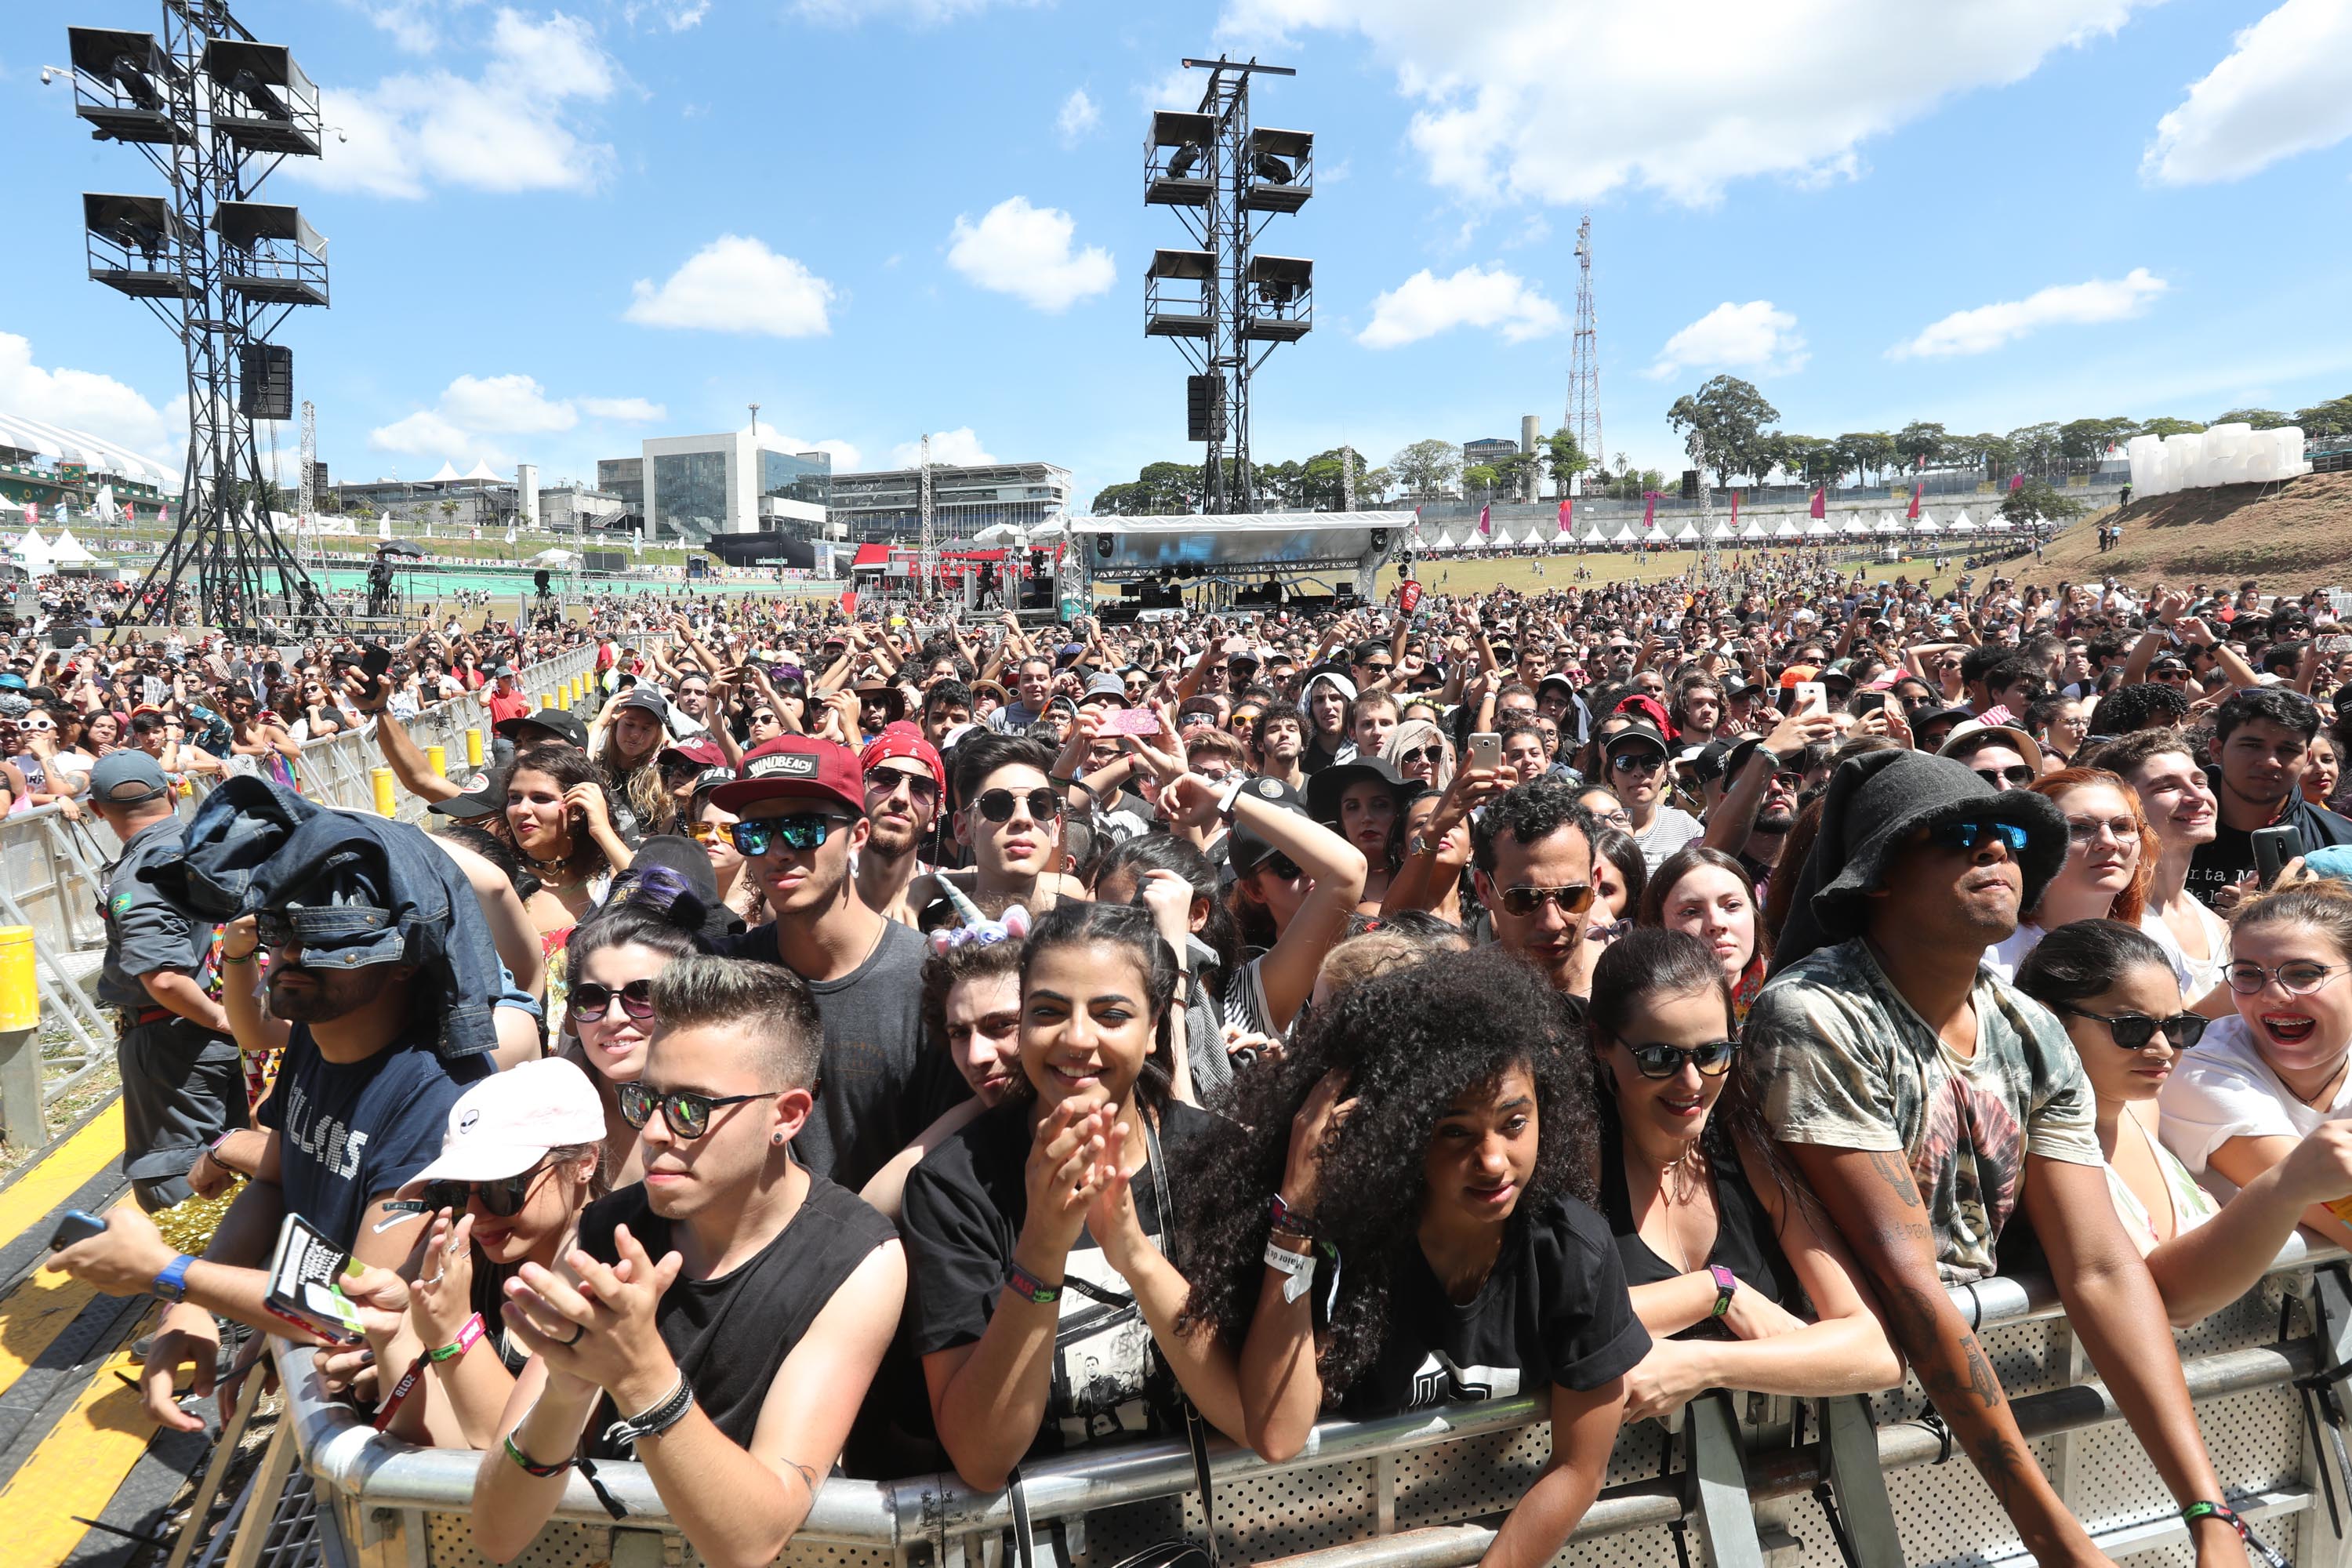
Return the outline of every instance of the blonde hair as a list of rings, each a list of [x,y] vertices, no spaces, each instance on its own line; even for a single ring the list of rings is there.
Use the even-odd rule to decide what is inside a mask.
[[[2320,877],[2263,893],[2241,905],[2231,921],[2232,934],[2266,924],[2286,923],[2309,925],[2321,932],[2347,961],[2352,961],[2352,887],[2333,879]]]
[[[1376,931],[1340,942],[1327,953],[1318,970],[1318,981],[1334,995],[1380,975],[1422,962],[1432,954],[1432,945],[1396,932]]]

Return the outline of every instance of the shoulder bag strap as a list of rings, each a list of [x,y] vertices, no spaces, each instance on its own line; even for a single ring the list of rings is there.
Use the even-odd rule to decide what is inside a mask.
[[[1213,1568],[1217,1564],[1218,1555],[1213,1486],[1207,1449],[1207,1427],[1189,1396],[1182,1394],[1179,1388],[1186,1424],[1188,1442],[1202,1504],[1204,1525],[1204,1545]],[[1156,1117],[1147,1112],[1142,1115],[1163,1243],[1163,1252],[1172,1268],[1182,1273],[1177,1259],[1177,1219],[1165,1174],[1165,1160],[1157,1131]]]

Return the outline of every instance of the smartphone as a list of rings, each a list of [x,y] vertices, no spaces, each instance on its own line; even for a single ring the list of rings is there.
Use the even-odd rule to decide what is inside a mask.
[[[2286,862],[2301,853],[2302,846],[2300,830],[2288,825],[2254,829],[2250,835],[2260,884],[2266,889],[2273,884]]]
[[[390,649],[380,645],[371,647],[365,649],[360,660],[361,668],[365,674],[372,678],[383,675],[390,668],[394,657]]]
[[[2318,651],[2324,654],[2338,655],[2352,651],[2352,635],[2332,634],[2319,639]]]
[[[1825,684],[1818,681],[1800,681],[1794,686],[1795,699],[1794,713],[1799,716],[1827,713],[1829,709]]]
[[[1500,766],[1500,735],[1495,732],[1475,732],[1468,736],[1465,762],[1467,768],[1493,770]]]
[[[1160,721],[1156,712],[1147,708],[1127,708],[1114,710],[1107,713],[1098,727],[1101,733],[1115,735],[1154,736],[1160,731]]]
[[[1853,704],[1853,710],[1858,714],[1879,710],[1886,706],[1886,694],[1881,690],[1857,694]]]
[[[63,1249],[104,1232],[107,1224],[103,1217],[83,1210],[72,1209],[66,1212],[52,1235],[49,1244],[52,1249]]]

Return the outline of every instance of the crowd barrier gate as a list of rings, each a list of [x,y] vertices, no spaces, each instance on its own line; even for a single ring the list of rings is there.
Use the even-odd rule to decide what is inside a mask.
[[[1645,1422],[1621,1436],[1604,1491],[1558,1560],[1579,1568],[1648,1568],[1676,1560],[1669,1530],[1683,1525],[1693,1561],[1729,1568],[1822,1568],[2027,1563],[1998,1505],[1965,1455],[1944,1444],[1915,1383],[1869,1400],[1799,1401],[1716,1394],[1693,1402],[1677,1439]],[[1421,1410],[1374,1422],[1322,1424],[1298,1458],[1278,1467],[1223,1441],[1211,1446],[1223,1561],[1298,1568],[1467,1568],[1549,1453],[1538,1399],[1520,1398]],[[2207,1442],[2232,1507],[2301,1568],[2352,1566],[2352,1474],[2339,1426],[2352,1350],[2352,1291],[2342,1250],[2297,1236],[2248,1297],[2176,1337]],[[383,1436],[321,1394],[306,1351],[274,1345],[289,1400],[279,1429],[285,1491],[250,1497],[249,1518],[316,1533],[328,1562],[357,1568],[479,1568],[466,1521],[480,1455],[415,1447]],[[2168,1562],[2190,1561],[2173,1502],[2086,1362],[2045,1278],[1993,1279],[1951,1291],[2010,1390],[2019,1425],[2056,1488],[2111,1557],[2163,1550]],[[1003,1568],[1009,1500],[936,1474],[882,1483],[830,1478],[779,1563],[784,1568]],[[598,1472],[631,1513],[616,1525],[574,1473],[552,1522],[517,1561],[535,1568],[673,1568],[698,1561],[670,1523],[641,1465],[612,1462]],[[1187,1447],[1170,1439],[1024,1466],[1032,1527],[1065,1521],[1074,1552],[1088,1552],[1081,1515],[1121,1503],[1184,1495],[1191,1529],[1202,1523]],[[1139,1544],[1097,1533],[1092,1562],[1109,1563]],[[1660,1474],[1667,1447],[1675,1448],[1675,1474]]]

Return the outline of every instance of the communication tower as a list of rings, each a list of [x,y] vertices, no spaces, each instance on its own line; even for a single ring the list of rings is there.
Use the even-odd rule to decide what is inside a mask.
[[[1580,268],[1570,378],[1564,425],[1576,440],[1580,452],[1596,468],[1605,462],[1599,385],[1597,328],[1592,286],[1591,222],[1589,212],[1582,216],[1578,228],[1575,252]]]

